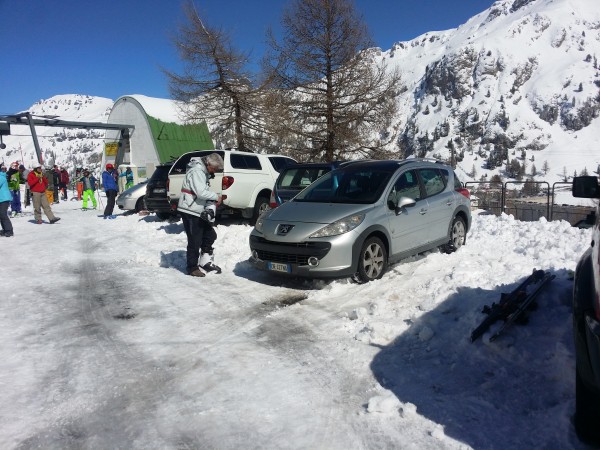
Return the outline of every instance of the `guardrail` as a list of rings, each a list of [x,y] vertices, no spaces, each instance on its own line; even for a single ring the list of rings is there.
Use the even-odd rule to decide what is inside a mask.
[[[470,181],[465,183],[465,187],[471,191],[472,197],[472,204],[474,208],[484,209],[496,215],[504,213],[511,214],[519,220],[528,221],[535,221],[543,217],[549,220],[565,220],[574,225],[583,221],[595,212],[593,207],[556,203],[557,192],[566,191],[560,187],[568,187],[568,192],[571,192],[572,182],[556,182],[551,186],[546,181],[536,181],[483,182]],[[522,185],[522,189],[517,189],[516,185]],[[515,188],[511,188],[514,184]]]

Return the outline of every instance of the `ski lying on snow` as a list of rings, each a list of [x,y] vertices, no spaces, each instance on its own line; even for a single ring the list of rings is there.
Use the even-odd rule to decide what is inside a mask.
[[[528,277],[518,286],[508,294],[502,293],[501,298],[499,303],[494,303],[490,306],[484,306],[482,312],[488,315],[482,322],[471,334],[471,342],[475,341],[487,331],[493,323],[499,320],[503,320],[504,324],[490,337],[490,341],[494,340],[503,333],[506,328],[516,321],[526,320],[526,311],[534,309],[535,305],[534,301],[541,290],[548,282],[555,278],[555,276],[544,271],[534,269],[532,274]]]

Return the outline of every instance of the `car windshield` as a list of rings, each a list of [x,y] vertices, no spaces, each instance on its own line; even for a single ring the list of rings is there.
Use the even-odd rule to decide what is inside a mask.
[[[349,168],[335,170],[326,174],[295,197],[294,201],[306,202],[362,204],[371,204],[376,202],[380,197],[394,171],[393,169],[381,168]]]

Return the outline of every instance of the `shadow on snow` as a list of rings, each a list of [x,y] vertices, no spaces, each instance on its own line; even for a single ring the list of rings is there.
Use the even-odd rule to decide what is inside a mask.
[[[489,342],[489,333],[471,344],[470,333],[487,316],[481,312],[483,306],[499,301],[501,292],[510,292],[518,283],[491,291],[481,289],[463,288],[431,310],[409,323],[409,328],[390,345],[383,347],[371,363],[372,372],[381,385],[395,394],[402,404],[410,403],[417,407],[417,413],[444,427],[445,434],[474,448],[549,448],[568,439],[575,448],[579,445],[570,423],[574,400],[574,369],[570,304],[570,285],[566,270],[555,271],[556,278],[538,297],[539,308],[530,314],[529,324],[510,326],[495,342]],[[551,285],[562,278],[562,289]],[[499,321],[490,329],[494,330],[503,323]],[[565,358],[571,363],[565,366]]]

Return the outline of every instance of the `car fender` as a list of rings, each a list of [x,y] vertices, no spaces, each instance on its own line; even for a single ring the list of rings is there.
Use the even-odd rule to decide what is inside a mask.
[[[587,334],[586,315],[593,314],[593,306],[592,302],[593,294],[593,274],[591,254],[592,254],[590,247],[578,262],[576,269],[573,287],[573,323],[576,365],[583,382],[588,386],[594,386],[597,382],[593,364],[588,353]]]
[[[262,192],[268,192],[268,194],[264,195],[267,199],[268,201],[273,187],[273,185],[269,185],[268,183],[260,182],[253,191],[251,198],[250,204],[247,206],[253,208],[257,201],[258,197],[260,197]]]
[[[576,267],[573,288],[573,309],[574,319],[581,318],[586,311],[593,311],[593,294],[594,290],[593,285],[592,249],[590,246],[579,260]]]
[[[248,201],[240,202],[240,195],[230,195],[224,199],[223,204],[231,208],[238,209],[243,209],[254,208],[256,201],[262,191],[267,191],[270,193],[266,196],[268,201],[272,187],[267,182],[260,182],[255,186],[254,186],[251,193],[249,197],[245,197]],[[228,195],[227,190],[221,192],[224,195]]]
[[[454,218],[460,215],[465,221],[466,231],[467,233],[470,229],[471,223],[471,215],[469,210],[467,206],[463,205],[459,205],[455,210],[452,216],[452,220],[450,222],[448,226],[448,236],[450,236],[452,225]]]
[[[355,273],[358,269],[358,257],[365,241],[369,238],[374,235],[380,238],[385,246],[388,257],[388,261],[389,263],[389,258],[391,237],[385,227],[379,224],[375,224],[363,230],[355,241],[352,247],[352,268]]]

